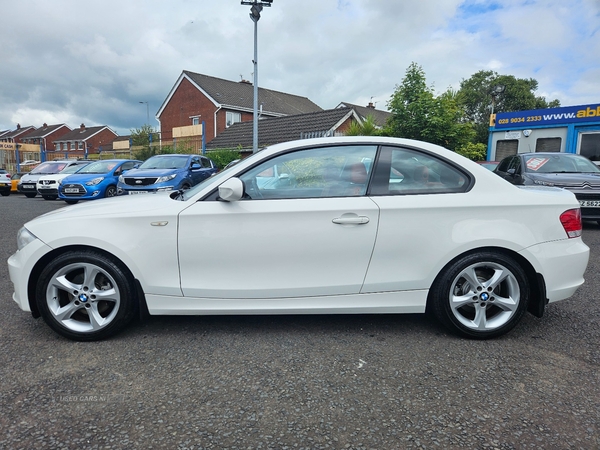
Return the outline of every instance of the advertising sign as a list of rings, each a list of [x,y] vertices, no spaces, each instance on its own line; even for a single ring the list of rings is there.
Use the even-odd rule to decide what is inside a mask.
[[[519,127],[542,126],[577,123],[596,122],[600,122],[600,104],[592,104],[590,105],[585,105],[545,109],[534,110],[503,113],[497,113],[496,120],[495,129],[502,129]]]

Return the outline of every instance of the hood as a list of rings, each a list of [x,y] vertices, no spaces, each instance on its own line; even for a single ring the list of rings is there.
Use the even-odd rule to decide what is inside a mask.
[[[65,177],[69,178],[64,180],[64,183],[83,183],[89,180],[95,179],[100,177],[107,178],[114,176],[110,173],[94,173],[70,174]]]
[[[144,177],[157,177],[166,176],[171,174],[180,172],[186,169],[133,169],[126,172],[123,176],[127,178]]]

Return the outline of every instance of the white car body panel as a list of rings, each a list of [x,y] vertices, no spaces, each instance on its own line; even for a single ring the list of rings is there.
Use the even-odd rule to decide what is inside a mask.
[[[182,290],[185,296],[219,298],[267,298],[349,294],[359,293],[365,277],[376,236],[379,211],[375,203],[367,197],[251,201],[247,202],[197,202],[181,213],[179,227],[179,246]],[[345,215],[367,217],[369,223],[352,225],[333,224],[332,220]],[[315,250],[328,248],[317,261],[314,257]],[[203,254],[209,255],[206,261],[198,264],[198,257]],[[290,232],[296,239],[289,240]]]
[[[44,186],[44,182],[49,182],[51,183],[45,187],[58,188],[60,181],[70,175],[72,173],[57,173],[59,174],[44,175],[39,177],[36,183],[36,191],[40,192],[38,191]]]

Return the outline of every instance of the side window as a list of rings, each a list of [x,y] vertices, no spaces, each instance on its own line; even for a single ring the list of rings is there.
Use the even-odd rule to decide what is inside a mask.
[[[239,178],[244,182],[247,199],[275,199],[343,197],[365,195],[377,148],[373,145],[356,145],[354,146],[342,146],[324,147],[302,150],[275,157],[251,169]]]
[[[500,172],[506,173],[508,170],[512,158],[506,158],[502,160],[498,166],[497,171]]]
[[[433,194],[463,192],[470,186],[470,181],[467,175],[458,168],[432,155],[404,148],[384,147],[381,152],[374,176],[374,182],[370,192],[373,195]]]
[[[206,168],[210,168],[212,167],[210,162],[207,158],[201,157],[200,156],[200,161],[201,167]]]

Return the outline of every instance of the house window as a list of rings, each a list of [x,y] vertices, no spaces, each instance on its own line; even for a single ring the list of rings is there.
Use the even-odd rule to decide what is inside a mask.
[[[228,127],[234,124],[234,123],[241,122],[241,113],[227,111],[226,114],[226,127]]]
[[[199,117],[192,117],[192,125],[199,125]]]
[[[78,143],[78,148],[79,150],[83,150],[83,143],[84,142],[80,141]]]

